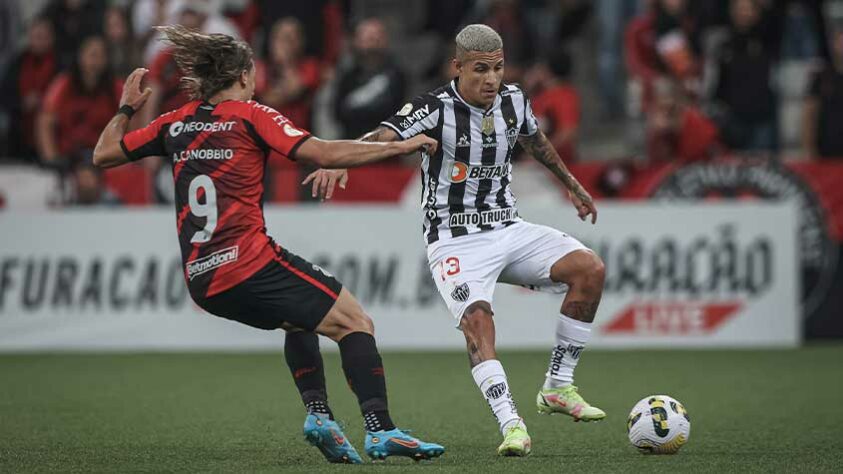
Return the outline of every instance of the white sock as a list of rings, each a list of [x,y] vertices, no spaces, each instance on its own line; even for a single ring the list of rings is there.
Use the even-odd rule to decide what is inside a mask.
[[[501,433],[512,426],[519,423],[523,424],[517,412],[516,406],[511,395],[504,370],[499,360],[487,360],[474,367],[471,372],[476,383],[489,405],[500,426]]]
[[[592,324],[576,320],[560,314],[556,329],[556,344],[553,348],[544,386],[545,389],[566,387],[573,384],[574,370],[579,360],[582,351],[590,336]]]

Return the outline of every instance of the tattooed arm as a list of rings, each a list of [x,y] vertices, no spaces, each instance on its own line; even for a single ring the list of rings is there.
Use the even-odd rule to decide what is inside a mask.
[[[328,200],[332,198],[337,183],[341,189],[345,189],[348,181],[348,172],[344,169],[318,169],[306,177],[301,185],[306,185],[312,181],[312,198],[318,197],[322,200]],[[395,131],[387,127],[381,125],[358,139],[359,141],[372,142],[391,142],[397,140],[399,137]]]
[[[577,210],[579,216],[583,221],[590,215],[593,224],[597,220],[597,210],[590,195],[570,172],[543,132],[539,130],[533,135],[519,137],[519,142],[526,151],[551,171],[568,190],[572,202]]]

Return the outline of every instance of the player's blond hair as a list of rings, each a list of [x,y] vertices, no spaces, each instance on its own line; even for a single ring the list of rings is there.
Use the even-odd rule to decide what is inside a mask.
[[[180,25],[155,27],[164,34],[164,41],[171,45],[174,58],[183,75],[181,82],[191,99],[208,100],[217,93],[233,85],[244,71],[251,71],[253,54],[249,45],[228,35],[218,34],[203,34]]]
[[[456,54],[457,58],[463,58],[467,52],[493,52],[503,48],[503,41],[499,34],[492,28],[484,24],[470,24],[461,30],[456,37]]]

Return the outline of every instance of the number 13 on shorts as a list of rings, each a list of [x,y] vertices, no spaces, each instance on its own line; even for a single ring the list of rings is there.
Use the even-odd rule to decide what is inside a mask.
[[[446,277],[454,276],[460,273],[460,263],[459,258],[455,257],[448,257],[441,262],[441,277],[442,281],[446,281]]]

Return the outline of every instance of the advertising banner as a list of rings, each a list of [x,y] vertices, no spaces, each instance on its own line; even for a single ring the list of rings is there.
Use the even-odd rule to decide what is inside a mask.
[[[799,313],[800,275],[797,248],[797,212],[792,204],[602,204],[596,226],[580,222],[566,202],[555,208],[520,208],[526,220],[558,228],[576,236],[604,258],[608,274],[591,347],[792,347],[801,341]],[[258,330],[207,314],[193,304],[187,292],[175,234],[175,218],[169,209],[123,209],[0,214],[0,351],[67,350],[275,350],[283,345],[283,332]],[[465,345],[431,278],[420,229],[420,211],[391,207],[351,206],[266,208],[267,230],[281,245],[331,272],[355,294],[375,321],[379,346],[390,349],[459,349]],[[493,300],[499,347],[549,348],[563,297],[500,284]]]

